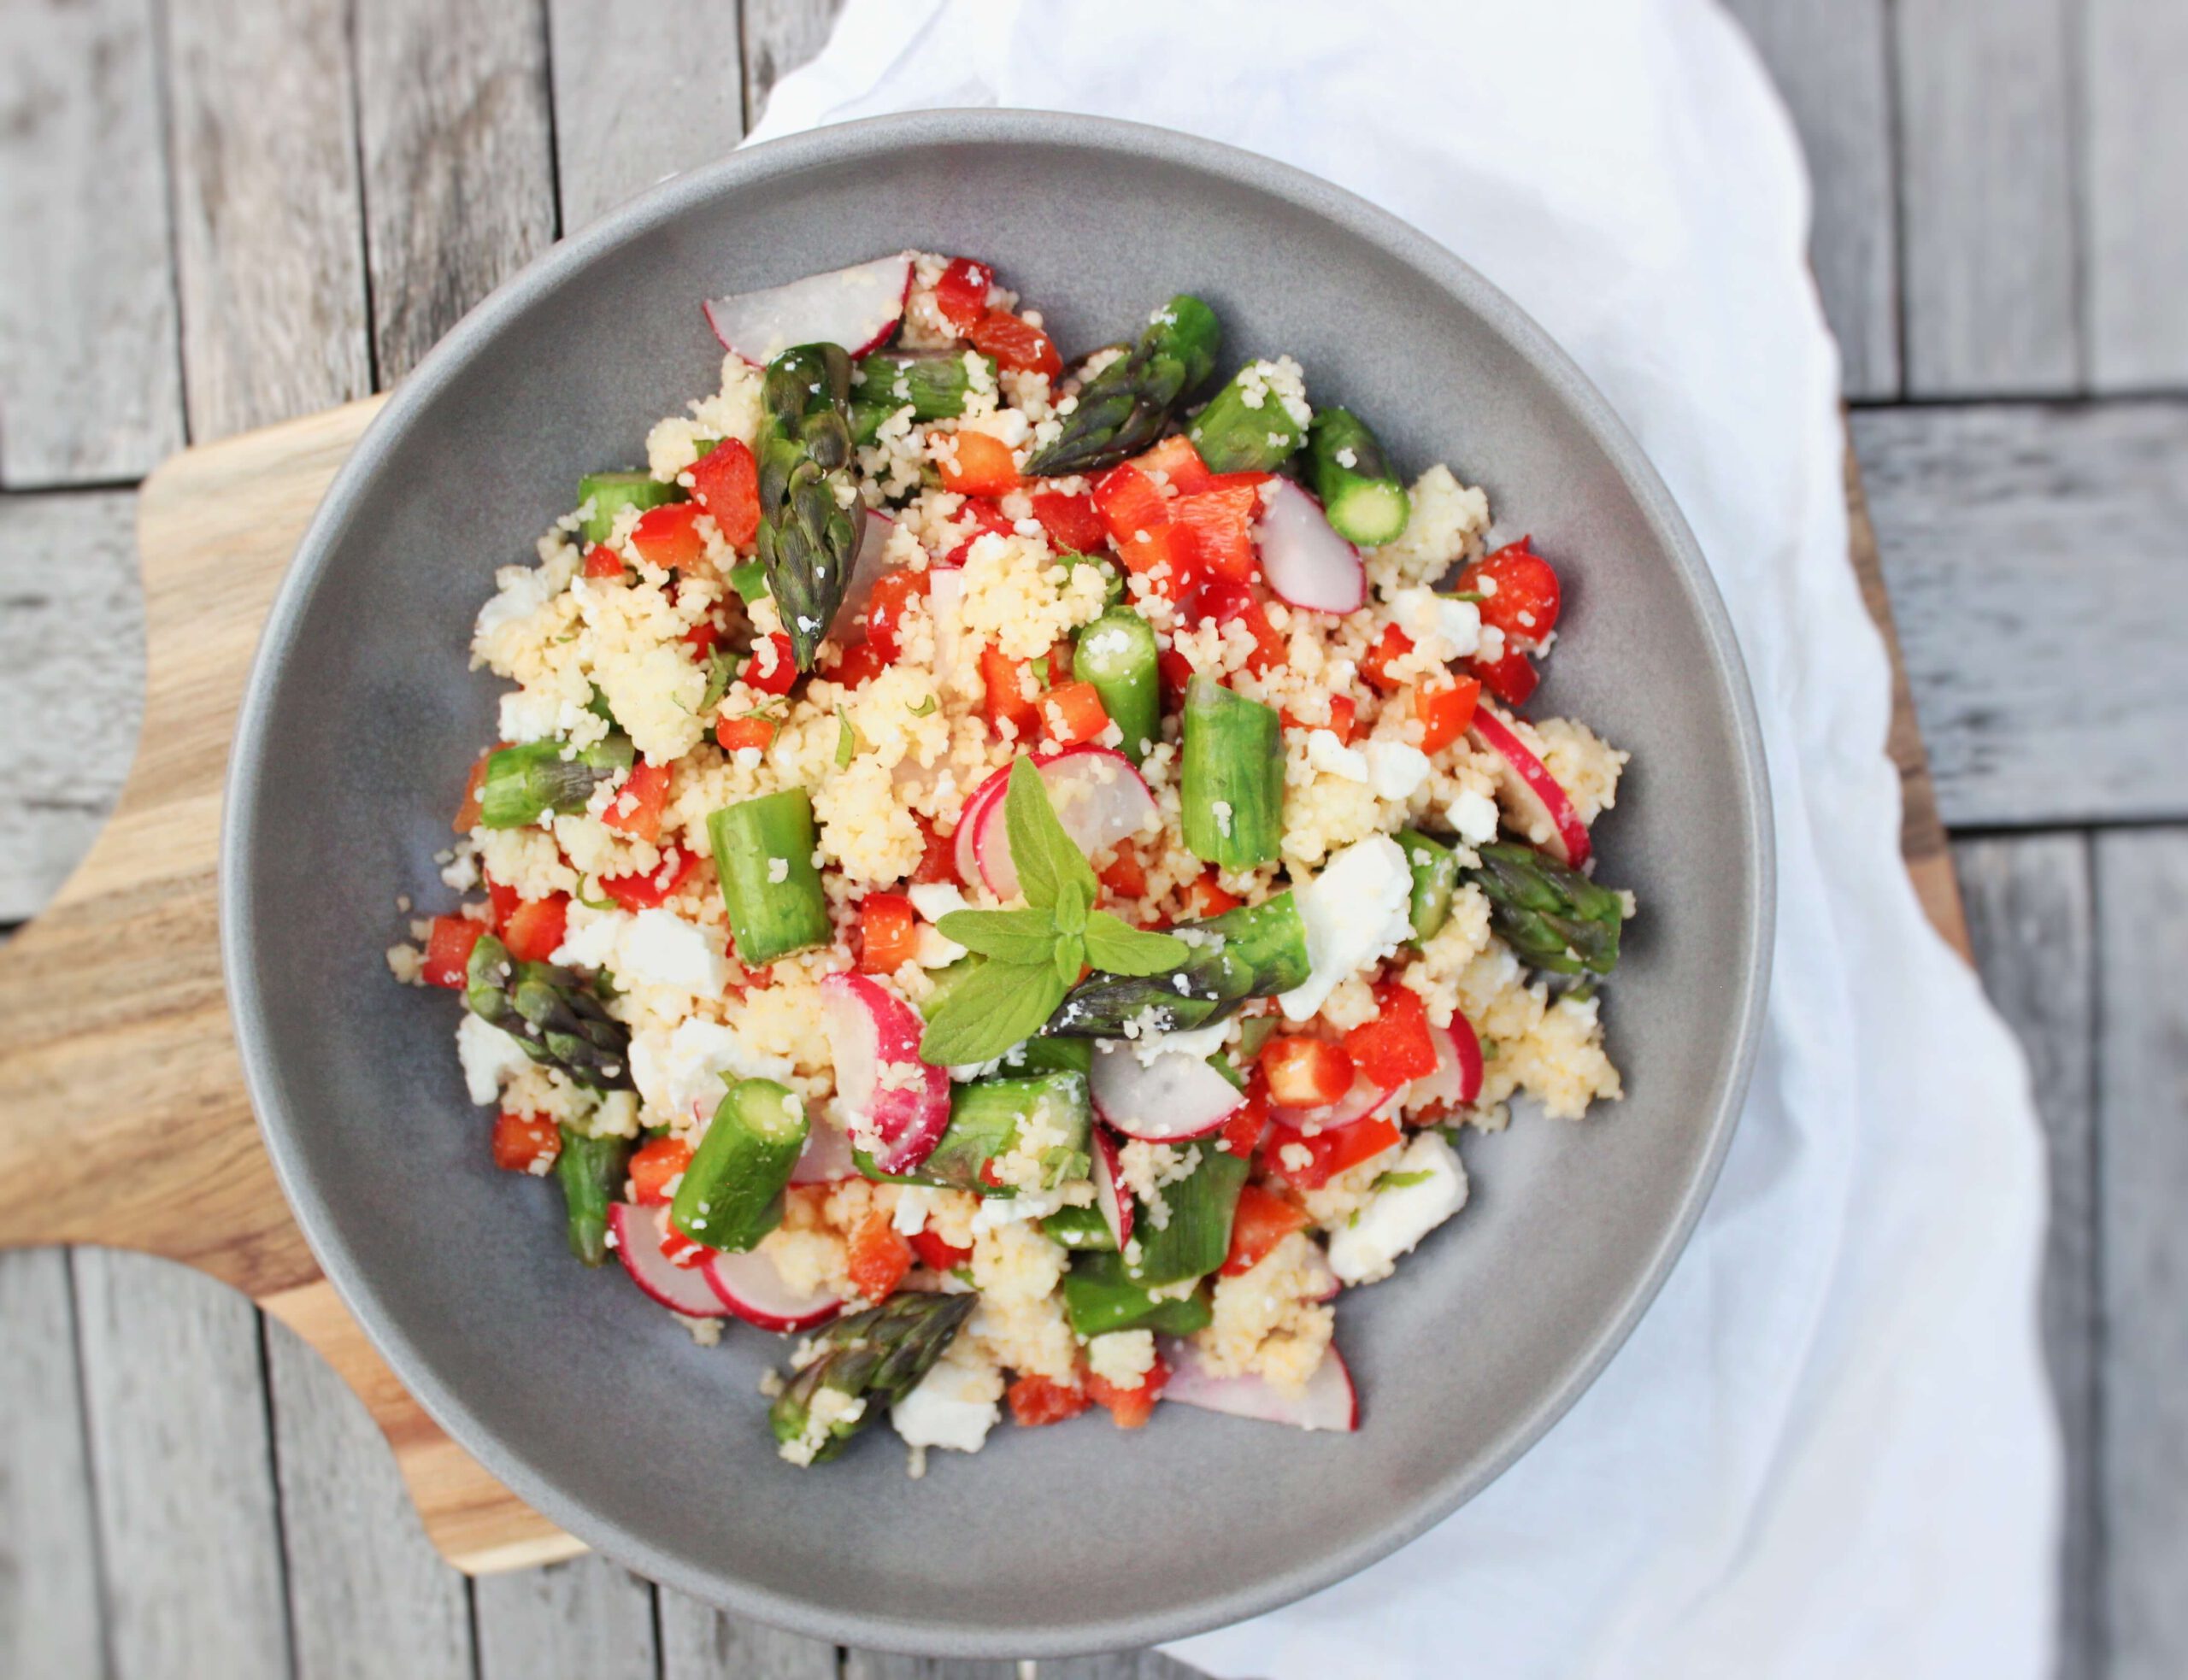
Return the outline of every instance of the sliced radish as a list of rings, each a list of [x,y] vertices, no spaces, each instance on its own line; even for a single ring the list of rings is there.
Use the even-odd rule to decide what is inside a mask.
[[[1580,820],[1569,798],[1536,755],[1522,742],[1508,720],[1485,703],[1477,709],[1470,732],[1476,744],[1500,760],[1499,790],[1525,836],[1559,861],[1576,869],[1585,866],[1591,849],[1588,829]]]
[[[1293,1131],[1331,1129],[1374,1115],[1394,1111],[1409,1087],[1380,1087],[1356,1074],[1352,1084],[1337,1102],[1316,1107],[1292,1108],[1272,1106],[1268,1111],[1272,1120]]]
[[[638,1288],[657,1303],[691,1318],[724,1317],[728,1310],[697,1267],[678,1266],[662,1250],[662,1231],[652,1209],[624,1201],[610,1205],[607,1217],[619,1258]]]
[[[790,1289],[770,1257],[757,1250],[744,1252],[717,1251],[697,1268],[727,1312],[759,1328],[781,1332],[795,1332],[814,1328],[838,1316],[844,1303],[825,1293],[799,1294]]]
[[[903,315],[912,279],[911,256],[904,253],[797,279],[779,286],[708,300],[703,307],[712,330],[724,346],[753,364],[763,367],[792,346],[832,342],[856,357],[879,347],[891,333]]]
[[[856,620],[867,612],[875,582],[884,571],[883,555],[894,520],[870,508],[866,512],[859,548],[856,553],[845,596],[831,622],[829,637],[845,646],[863,637]]]
[[[1306,490],[1280,477],[1273,480],[1256,531],[1262,573],[1270,590],[1291,606],[1341,614],[1358,610],[1367,599],[1364,567],[1357,550],[1330,526],[1319,502]]]
[[[1158,812],[1154,796],[1127,758],[1105,747],[1079,746],[1035,761],[1058,823],[1087,857],[1142,832]],[[1004,807],[999,799],[984,807],[973,843],[981,877],[999,897],[1008,899],[1018,893],[1019,882],[1010,855]]]
[[[1121,1253],[1131,1240],[1134,1225],[1135,1204],[1132,1196],[1120,1186],[1118,1178],[1118,1144],[1106,1128],[1097,1124],[1091,1131],[1094,1143],[1092,1179],[1096,1193],[1096,1205],[1108,1225],[1118,1251]]]
[[[1312,1289],[1307,1298],[1316,1302],[1326,1302],[1336,1299],[1344,1286],[1320,1247],[1310,1247],[1308,1258],[1302,1266],[1312,1281]]]
[[[969,887],[982,884],[977,856],[977,843],[981,821],[990,805],[1000,798],[1007,785],[1008,767],[991,772],[965,802],[953,838],[953,864],[959,878]]]
[[[1144,1061],[1129,1043],[1102,1042],[1097,1043],[1089,1082],[1093,1105],[1102,1119],[1123,1136],[1146,1142],[1171,1143],[1202,1137],[1219,1129],[1226,1119],[1244,1104],[1247,1097],[1202,1058],[1181,1051],[1158,1052]]]
[[[1479,1039],[1464,1015],[1455,1013],[1450,1027],[1431,1027],[1431,1037],[1436,1047],[1437,1066],[1433,1072],[1411,1083],[1403,1104],[1409,1110],[1423,1110],[1435,1104],[1449,1108],[1467,1107],[1477,1100],[1482,1086],[1484,1069]]]
[[[790,1182],[797,1184],[838,1183],[856,1175],[850,1134],[841,1127],[817,1119],[811,1128],[803,1151],[791,1172]]]
[[[926,1158],[949,1123],[950,1081],[945,1070],[924,1064],[918,1051],[925,1025],[916,1010],[869,977],[848,972],[828,975],[821,984],[824,1030],[829,1040],[838,1096],[850,1113],[854,1141],[868,1149],[880,1172],[907,1172]]]
[[[1357,1395],[1349,1369],[1333,1344],[1302,1390],[1296,1395],[1282,1391],[1256,1375],[1218,1377],[1209,1374],[1204,1356],[1191,1342],[1172,1337],[1162,1344],[1162,1354],[1172,1373],[1162,1393],[1162,1399],[1232,1416],[1284,1424],[1307,1430],[1356,1431],[1360,1423]]]

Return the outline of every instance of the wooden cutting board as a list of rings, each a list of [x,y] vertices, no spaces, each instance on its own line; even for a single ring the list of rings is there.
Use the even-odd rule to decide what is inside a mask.
[[[384,399],[375,398],[174,455],[142,486],[138,519],[149,652],[143,739],[110,824],[49,908],[0,949],[0,1015],[11,1027],[0,1052],[0,1246],[99,1242],[182,1260],[244,1291],[315,1348],[361,1396],[386,1436],[432,1542],[458,1567],[473,1574],[546,1562],[584,1549],[496,1482],[425,1414],[367,1340],[320,1271],[277,1186],[246,1098],[228,1020],[217,946],[215,873],[221,790],[235,715],[259,629],[280,576],[326,485]],[[1891,651],[1896,676],[1891,749],[1901,769],[1906,804],[1902,849],[1930,918],[1964,955],[1967,937],[1851,453],[1846,460],[1854,567]]]

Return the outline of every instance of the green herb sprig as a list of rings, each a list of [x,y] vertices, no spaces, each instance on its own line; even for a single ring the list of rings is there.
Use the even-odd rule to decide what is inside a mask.
[[[1093,871],[1055,815],[1040,778],[1030,760],[1020,755],[1011,767],[1004,799],[1006,831],[1026,908],[952,911],[937,924],[940,933],[985,960],[950,992],[924,1031],[920,1054],[931,1066],[956,1066],[991,1060],[1041,1029],[1088,964],[1113,973],[1144,978],[1181,967],[1191,954],[1185,943],[1171,936],[1144,931],[1092,907],[1097,889]]]

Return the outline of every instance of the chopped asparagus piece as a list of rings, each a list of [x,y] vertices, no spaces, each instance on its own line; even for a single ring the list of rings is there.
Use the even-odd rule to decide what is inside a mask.
[[[1181,829],[1188,850],[1222,868],[1241,871],[1276,859],[1279,838],[1284,760],[1279,713],[1203,675],[1195,675],[1188,687],[1184,713],[1181,782]]]
[[[749,966],[762,965],[791,952],[827,943],[834,935],[815,857],[818,840],[809,797],[803,788],[792,788],[741,802],[709,814],[709,832],[719,881],[739,960]]]
[[[790,1378],[770,1410],[772,1432],[800,1463],[819,1463],[838,1456],[849,1438],[886,1406],[893,1406],[912,1390],[946,1350],[979,1300],[978,1293],[949,1294],[903,1291],[877,1307],[837,1320],[812,1338],[810,1360]],[[835,1403],[823,1407],[815,1404],[823,1390],[833,1391]]]
[[[950,1123],[929,1154],[908,1173],[891,1175],[879,1172],[867,1152],[854,1150],[854,1160],[862,1174],[870,1178],[972,1190],[983,1195],[1014,1195],[1017,1186],[996,1184],[987,1170],[991,1161],[1020,1147],[1021,1130],[1027,1121],[1039,1117],[1056,1136],[1043,1152],[1037,1189],[1048,1189],[1089,1172],[1092,1112],[1086,1077],[1075,1072],[1056,1072],[1018,1078],[989,1078],[955,1085],[951,1093]]]
[[[1308,438],[1310,485],[1321,500],[1330,526],[1350,541],[1367,547],[1389,543],[1402,534],[1409,518],[1409,499],[1403,484],[1389,464],[1379,441],[1365,423],[1344,408],[1321,409],[1315,417]]]
[[[845,596],[860,535],[860,525],[850,509],[851,435],[845,411],[850,364],[845,351],[832,344],[809,344],[786,350],[768,367],[762,380],[763,416],[757,453],[761,518],[756,544],[799,672],[811,671],[817,650]]]
[[[1058,437],[1026,462],[1027,475],[1045,476],[1092,472],[1142,451],[1158,439],[1176,405],[1212,373],[1221,331],[1212,310],[1198,298],[1182,293],[1155,313],[1130,350],[1084,384]]]
[[[781,1223],[785,1189],[806,1142],[810,1125],[803,1105],[785,1086],[766,1079],[746,1079],[732,1085],[721,1100],[672,1201],[669,1220],[684,1236],[715,1249],[743,1251],[752,1248]]]
[[[1088,1206],[1063,1207],[1039,1221],[1043,1232],[1064,1248],[1076,1251],[1115,1251],[1115,1238],[1107,1222],[1097,1208]]]
[[[1127,1021],[1146,1031],[1186,1031],[1222,1018],[1251,998],[1278,995],[1303,983],[1310,968],[1304,926],[1289,890],[1255,906],[1242,906],[1212,919],[1181,925],[1171,931],[1193,949],[1185,964],[1168,973],[1141,978],[1096,972],[1071,990],[1051,1020],[1050,1033],[1093,1037],[1123,1037]]]
[[[1212,472],[1275,471],[1294,455],[1307,435],[1307,424],[1287,409],[1271,384],[1277,369],[1265,360],[1246,363],[1187,426],[1186,435]]]
[[[591,509],[581,524],[579,532],[588,545],[608,541],[617,514],[626,506],[643,510],[687,499],[685,491],[674,483],[663,483],[642,472],[609,472],[585,475],[579,480],[579,505],[591,502]]]
[[[588,1266],[599,1266],[606,1259],[607,1212],[622,1182],[631,1148],[630,1141],[617,1137],[591,1137],[565,1125],[560,1128],[561,1147],[556,1162],[556,1173],[565,1200],[568,1244],[573,1254]]]
[[[1132,1245],[1139,1250],[1136,1262],[1127,1254],[1126,1273],[1132,1282],[1156,1287],[1215,1272],[1228,1255],[1232,1219],[1239,1194],[1250,1170],[1250,1160],[1216,1148],[1214,1137],[1193,1144],[1171,1147],[1199,1149],[1200,1160],[1189,1176],[1165,1185],[1162,1192],[1168,1218],[1159,1230],[1149,1219],[1135,1220]]]
[[[1457,861],[1451,848],[1410,827],[1400,830],[1395,837],[1406,856],[1412,878],[1409,913],[1413,942],[1416,946],[1432,937],[1448,920],[1458,875]]]
[[[951,419],[962,415],[974,380],[965,352],[932,351],[929,352],[879,352],[866,357],[857,365],[851,388],[849,412],[853,439],[862,446],[873,443],[884,421],[909,405],[915,423]],[[996,388],[997,366],[991,358],[979,357],[985,369],[985,387],[991,391]]]
[[[633,1084],[628,1066],[629,1028],[609,1016],[586,982],[572,970],[544,962],[514,962],[499,938],[487,932],[478,938],[468,962],[464,999],[469,1011],[515,1038],[532,1060],[567,1074],[574,1083],[592,1090],[630,1090]]]
[[[1135,1280],[1122,1259],[1114,1252],[1086,1254],[1074,1262],[1062,1283],[1067,1315],[1074,1332],[1083,1338],[1138,1327],[1173,1336],[1190,1335],[1205,1327],[1212,1319],[1212,1309],[1203,1289],[1182,1296],[1156,1296],[1148,1284]]]
[[[629,737],[615,733],[583,749],[573,749],[561,741],[548,739],[499,749],[490,755],[479,793],[479,823],[491,829],[529,826],[550,814],[571,814],[584,811],[596,784],[619,771],[630,769],[635,756]]]
[[[1109,719],[1118,725],[1121,737],[1118,749],[1136,767],[1141,763],[1150,748],[1161,738],[1158,649],[1153,631],[1136,611],[1115,607],[1091,621],[1079,636],[1073,655],[1073,676],[1094,684]]]
[[[1467,875],[1490,899],[1491,926],[1521,960],[1536,968],[1560,973],[1609,975],[1616,966],[1624,912],[1622,896],[1532,848],[1512,843],[1497,843],[1477,848],[1481,865]]]

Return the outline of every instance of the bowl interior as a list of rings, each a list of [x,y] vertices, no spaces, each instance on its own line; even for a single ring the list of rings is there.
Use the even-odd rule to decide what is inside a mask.
[[[391,405],[328,498],[273,618],[238,743],[225,890],[233,993],[254,1089],[279,1167],[328,1272],[427,1406],[515,1489],[588,1540],[673,1584],[805,1631],[871,1644],[1000,1656],[1117,1647],[1212,1625],[1334,1580],[1431,1522],[1508,1464],[1570,1401],[1651,1294],[1705,1190],[1743,1079],[1767,861],[1757,837],[1757,772],[1721,615],[1669,502],[1578,377],[1487,285],[1378,212],[1285,169],[1174,136],[1074,119],[957,113],[856,126],[766,148],[671,185],[521,277],[458,329]],[[697,302],[905,246],[984,255],[1043,313],[1068,355],[1123,335],[1173,290],[1192,289],[1220,312],[1226,355],[1293,354],[1316,395],[1368,415],[1409,473],[1439,459],[1490,492],[1500,537],[1532,532],[1567,578],[1569,609],[1535,714],[1574,714],[1634,753],[1618,811],[1600,824],[1601,878],[1637,889],[1643,909],[1606,1013],[1630,1095],[1581,1125],[1532,1120],[1467,1143],[1473,1204],[1388,1282],[1344,1301],[1338,1336],[1362,1387],[1365,1427],[1355,1436],[1311,1436],[1173,1408],[1128,1440],[1102,1426],[999,1431],[975,1460],[938,1453],[921,1483],[885,1428],[825,1470],[801,1474],[774,1460],[756,1384],[785,1347],[746,1328],[702,1349],[612,1267],[590,1273],[566,1257],[555,1187],[496,1172],[451,1053],[455,1000],[392,984],[380,954],[402,931],[396,896],[444,906],[432,861],[473,755],[492,735],[497,683],[467,671],[468,629],[497,567],[526,560],[586,469],[635,463],[650,423],[715,385],[721,357]]]

